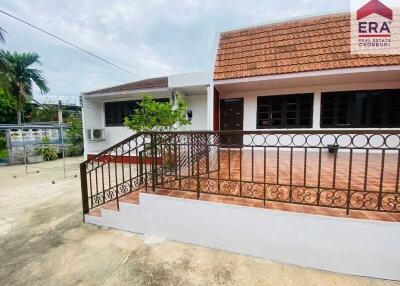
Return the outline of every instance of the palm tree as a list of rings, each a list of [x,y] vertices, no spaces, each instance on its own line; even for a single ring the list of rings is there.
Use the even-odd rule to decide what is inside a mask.
[[[7,34],[7,32],[5,30],[0,27],[0,41],[1,43],[5,43],[5,34]]]
[[[18,124],[21,124],[21,113],[26,94],[32,96],[32,88],[33,82],[38,87],[42,94],[50,91],[46,81],[42,75],[42,71],[29,67],[34,64],[42,64],[39,60],[40,56],[36,53],[21,53],[15,52],[11,53],[8,51],[0,50],[0,72],[9,82],[8,91],[17,97],[17,116]]]

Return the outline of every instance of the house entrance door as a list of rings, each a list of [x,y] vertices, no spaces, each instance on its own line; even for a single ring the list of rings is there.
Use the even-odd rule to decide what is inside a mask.
[[[220,112],[221,116],[220,121],[220,130],[225,131],[243,131],[243,98],[235,98],[231,99],[222,99],[220,102]],[[240,147],[243,143],[243,138],[242,134],[228,135],[221,135],[221,141],[222,145],[230,145],[233,147],[235,146]]]

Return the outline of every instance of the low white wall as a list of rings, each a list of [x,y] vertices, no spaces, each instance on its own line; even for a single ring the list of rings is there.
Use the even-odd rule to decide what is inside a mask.
[[[109,210],[102,210],[102,217],[95,217],[86,215],[86,222],[159,237],[240,253],[302,266],[349,274],[396,280],[400,280],[400,272],[397,268],[400,264],[400,249],[398,245],[400,238],[400,223],[370,221],[320,216],[237,206],[201,201],[183,199],[140,193],[140,205],[120,203],[120,212]]]

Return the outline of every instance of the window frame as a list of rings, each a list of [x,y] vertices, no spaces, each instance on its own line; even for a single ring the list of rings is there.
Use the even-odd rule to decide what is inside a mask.
[[[124,126],[123,121],[126,116],[131,116],[135,107],[139,107],[139,105],[142,100],[140,99],[136,99],[132,100],[110,101],[103,103],[104,113],[104,119],[105,127],[120,127]],[[106,105],[109,105],[107,104],[118,105],[119,112],[118,112],[114,110],[113,112],[114,116],[116,113],[121,114],[121,123],[117,123],[113,122],[114,123],[108,123],[107,113],[107,109]],[[155,101],[160,102],[169,102],[171,98],[164,97],[166,98],[154,98]],[[127,114],[130,113],[127,111],[131,108],[132,110],[131,114]],[[130,108],[129,105],[132,104]]]
[[[369,128],[400,128],[400,119],[398,118],[398,123],[389,123],[391,118],[396,118],[396,107],[398,108],[397,114],[400,114],[400,104],[394,104],[395,100],[394,97],[398,96],[397,101],[400,101],[400,89],[380,89],[376,90],[358,90],[321,92],[321,99],[320,122],[320,128],[358,128],[362,129]],[[348,108],[347,112],[348,120],[348,124],[338,124],[336,107],[337,108],[338,103],[335,101],[340,97],[348,98]],[[326,117],[325,100],[327,100],[327,95],[334,99],[332,120],[332,124],[324,124]],[[379,123],[372,123],[372,121],[377,113],[372,111],[375,107],[379,110],[378,115],[374,118],[382,121]],[[377,100],[375,96],[384,97]],[[382,103],[379,107],[375,104]],[[372,103],[374,99],[376,103]]]
[[[300,94],[283,94],[279,95],[257,96],[256,111],[256,129],[280,129],[313,128],[313,117],[314,97],[314,93],[302,93]],[[276,113],[281,113],[280,119],[281,123],[279,126],[275,125],[264,126],[260,124],[260,113],[265,113],[269,114]],[[273,111],[271,106],[268,111],[259,111],[262,106],[274,105],[275,104],[271,102],[274,101],[280,100],[281,102],[275,105],[280,105],[281,107],[279,111]],[[296,107],[295,111],[288,111],[288,98],[296,98]],[[288,118],[287,116],[288,112],[295,112],[295,117],[290,119],[296,120],[295,125],[288,125],[287,122]],[[303,112],[308,112],[307,118],[309,122],[306,124],[301,124],[302,117],[300,116]],[[304,111],[300,108],[304,104],[309,105],[309,110]],[[260,101],[267,98],[270,102],[269,104],[261,104]],[[301,99],[309,96],[308,101],[310,102],[302,102]],[[272,120],[270,118],[266,120]]]

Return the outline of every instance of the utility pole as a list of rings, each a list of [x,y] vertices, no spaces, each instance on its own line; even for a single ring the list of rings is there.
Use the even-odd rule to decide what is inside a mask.
[[[63,122],[62,107],[62,103],[60,99],[58,102],[58,116],[59,128],[60,132],[61,144],[63,160],[63,166],[64,178],[66,178],[66,172],[65,155],[65,150],[63,134]]]

